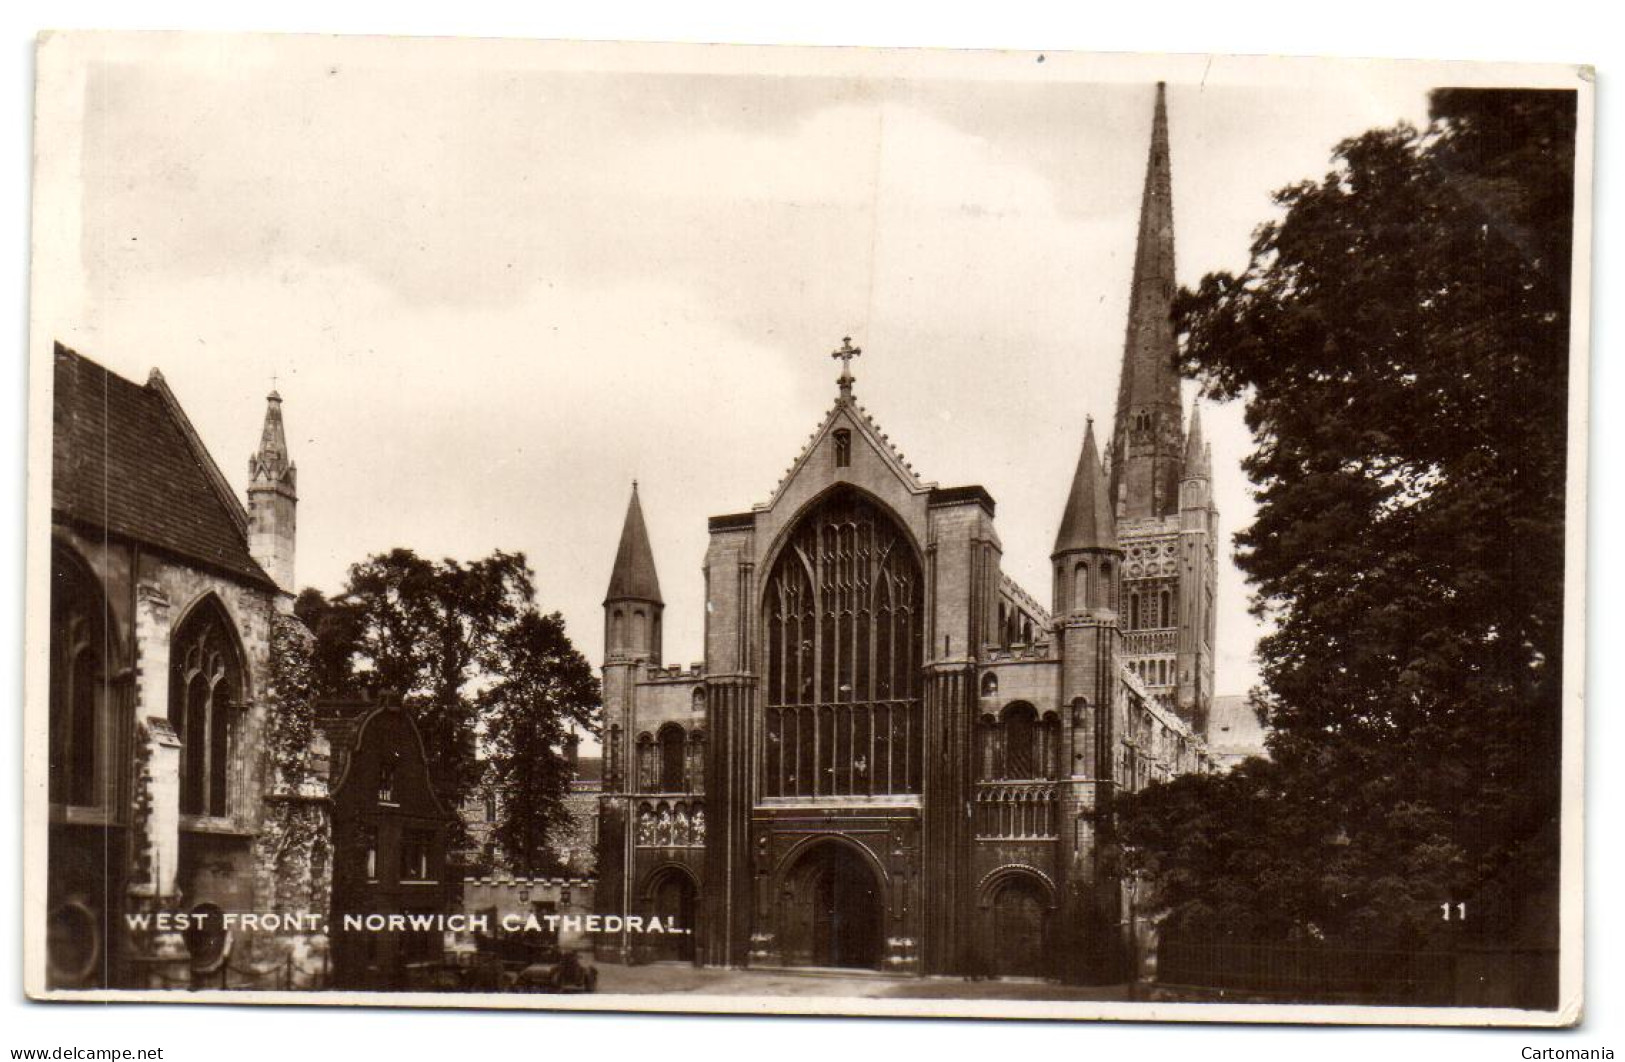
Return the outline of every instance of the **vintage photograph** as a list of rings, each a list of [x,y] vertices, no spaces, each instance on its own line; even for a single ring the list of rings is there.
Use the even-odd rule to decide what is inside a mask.
[[[1038,53],[70,32],[38,41],[32,257],[26,741],[25,982],[34,998],[1012,1017],[1564,1025],[1581,1014],[1585,492],[1592,82],[1578,67]]]

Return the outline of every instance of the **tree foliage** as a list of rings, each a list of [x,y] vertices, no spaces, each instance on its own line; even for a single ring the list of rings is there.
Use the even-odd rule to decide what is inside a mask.
[[[541,615],[532,611],[502,633],[503,648],[509,666],[500,678],[480,695],[480,710],[487,727],[491,774],[489,782],[499,792],[501,809],[495,838],[516,868],[533,873],[555,873],[563,870],[551,841],[572,825],[564,802],[573,779],[573,767],[564,754],[571,724],[592,730],[599,686],[586,660],[571,646],[559,613]],[[536,705],[551,705],[555,710],[538,713]]]
[[[1327,176],[1276,193],[1282,216],[1258,228],[1245,272],[1211,274],[1177,301],[1186,367],[1213,397],[1243,400],[1257,449],[1243,462],[1259,501],[1256,522],[1236,537],[1238,564],[1254,588],[1253,611],[1274,623],[1259,648],[1273,764],[1253,764],[1229,777],[1186,779],[1127,801],[1124,828],[1176,918],[1251,911],[1259,933],[1410,937],[1435,929],[1442,901],[1470,901],[1472,930],[1501,939],[1543,937],[1555,928],[1560,762],[1564,549],[1575,102],[1573,92],[1444,90],[1433,93],[1429,127],[1377,129],[1341,143]]]
[[[397,692],[412,712],[423,737],[432,777],[450,806],[460,806],[482,783],[517,784],[523,791],[500,801],[499,834],[526,842],[515,852],[535,857],[545,848],[547,831],[562,821],[569,780],[561,749],[567,725],[594,728],[599,687],[585,660],[568,639],[559,614],[542,615],[534,602],[533,576],[522,554],[497,552],[476,561],[429,561],[406,549],[394,549],[352,566],[344,592],[329,602],[315,590],[302,592],[294,608],[318,638],[311,666],[319,689],[328,696],[356,696],[368,689]],[[490,778],[480,758],[482,736],[491,751]]]

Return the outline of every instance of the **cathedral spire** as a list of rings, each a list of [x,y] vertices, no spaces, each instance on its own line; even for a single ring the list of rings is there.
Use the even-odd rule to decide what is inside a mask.
[[[1181,398],[1172,310],[1174,288],[1174,241],[1168,123],[1164,83],[1158,82],[1141,207],[1114,431],[1111,493],[1118,517],[1165,516],[1177,509],[1177,486],[1182,464]]]
[[[1119,548],[1114,518],[1107,491],[1107,484],[1094,435],[1093,421],[1091,417],[1087,424],[1083,446],[1068,497],[1052,555],[1056,556],[1080,550],[1115,550]]]
[[[606,603],[617,600],[635,600],[663,605],[653,555],[639,499],[636,481],[634,482],[606,598]]]

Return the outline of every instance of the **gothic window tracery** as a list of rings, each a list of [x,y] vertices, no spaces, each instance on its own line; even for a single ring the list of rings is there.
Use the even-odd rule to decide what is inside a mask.
[[[912,547],[897,524],[876,505],[852,490],[841,490],[817,505],[796,527],[767,579],[764,606],[768,660],[764,716],[763,793],[768,796],[813,796],[919,792],[921,775],[921,663],[923,651],[923,581]]]
[[[236,635],[219,604],[211,599],[196,607],[172,640],[169,718],[182,742],[180,811],[184,814],[219,816],[227,815],[227,781],[233,710],[241,705],[244,694],[243,668]]]

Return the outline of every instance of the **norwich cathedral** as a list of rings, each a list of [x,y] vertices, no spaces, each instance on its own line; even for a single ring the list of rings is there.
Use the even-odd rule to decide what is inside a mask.
[[[610,961],[687,960],[709,966],[865,968],[899,974],[1042,977],[1082,983],[1126,980],[1138,948],[1113,822],[1113,796],[1186,772],[1207,770],[1213,697],[1218,516],[1198,413],[1183,416],[1173,320],[1174,248],[1167,112],[1158,86],[1114,423],[1103,453],[1092,423],[1079,423],[1080,452],[1071,484],[1058,483],[1047,601],[1004,576],[994,493],[982,485],[942,486],[915,473],[857,399],[851,342],[842,343],[837,396],[806,447],[764,503],[709,519],[703,665],[667,667],[662,654],[662,597],[650,538],[635,484],[604,599],[603,762],[597,901],[601,913],[676,918],[687,936],[601,938],[597,954]]]

